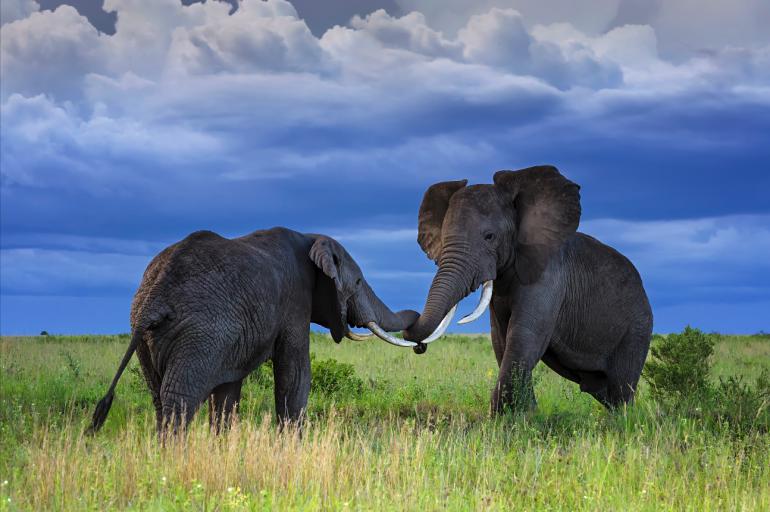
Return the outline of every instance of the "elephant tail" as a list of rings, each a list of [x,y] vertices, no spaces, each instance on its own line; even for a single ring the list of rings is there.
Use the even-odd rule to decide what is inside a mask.
[[[87,431],[88,434],[95,434],[102,426],[106,419],[113,401],[115,388],[122,374],[129,362],[143,336],[143,329],[137,328],[133,332],[130,344],[123,358],[116,374],[113,379],[109,389],[105,396],[98,402],[93,415],[91,424]]]

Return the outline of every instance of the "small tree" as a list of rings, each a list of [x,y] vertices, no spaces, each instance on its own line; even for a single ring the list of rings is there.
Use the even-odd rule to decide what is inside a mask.
[[[653,398],[664,405],[672,405],[706,398],[712,388],[709,379],[715,342],[714,336],[705,334],[698,329],[687,326],[682,333],[669,335],[665,337],[657,337],[650,349],[652,357],[645,366],[643,376],[650,385]]]

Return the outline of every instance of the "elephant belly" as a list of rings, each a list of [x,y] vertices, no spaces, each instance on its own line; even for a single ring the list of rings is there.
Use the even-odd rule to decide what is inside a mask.
[[[577,347],[562,343],[556,340],[552,341],[542,358],[543,362],[556,371],[569,379],[577,382],[576,377],[580,372],[601,372],[606,369],[607,359],[612,350],[606,351],[590,350],[591,347]]]
[[[561,376],[580,385],[581,391],[588,392],[598,391],[606,385],[607,379],[607,375],[604,369],[604,362],[600,365],[596,365],[597,361],[583,361],[568,357],[561,356],[549,348],[543,356],[542,360],[547,366]]]

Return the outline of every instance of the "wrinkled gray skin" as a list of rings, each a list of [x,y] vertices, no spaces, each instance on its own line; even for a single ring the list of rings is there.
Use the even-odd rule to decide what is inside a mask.
[[[499,171],[494,176],[494,185],[466,186],[467,180],[438,183],[428,188],[419,211],[419,246],[439,265],[420,319],[404,333],[405,340],[420,341],[428,337],[451,307],[486,281],[494,279],[490,313],[492,343],[500,371],[491,399],[493,414],[508,408],[519,410],[536,406],[531,379],[532,370],[540,359],[560,375],[579,384],[581,390],[589,393],[609,408],[631,401],[651,342],[652,313],[638,272],[626,257],[590,236],[576,232],[581,212],[579,187],[565,178],[553,167],[543,166],[514,171]]]
[[[91,431],[98,430],[106,418],[117,381],[135,349],[152,395],[159,433],[187,425],[202,402],[209,398],[211,426],[218,431],[221,424],[229,425],[231,415],[238,405],[243,379],[267,359],[273,360],[275,387],[275,409],[280,422],[299,420],[307,402],[311,379],[309,351],[309,323],[313,322],[328,328],[334,340],[339,343],[348,330],[348,325],[360,327],[373,320],[387,331],[400,331],[413,323],[418,315],[413,311],[393,312],[382,303],[364,279],[358,265],[338,242],[326,236],[299,233],[283,228],[273,228],[233,239],[227,239],[208,231],[196,232],[164,250],[152,260],[145,272],[131,307],[132,341],[109,391],[96,408]]]

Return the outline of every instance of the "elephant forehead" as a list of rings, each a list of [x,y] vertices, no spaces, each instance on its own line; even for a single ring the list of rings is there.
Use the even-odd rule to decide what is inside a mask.
[[[500,196],[492,185],[474,185],[462,189],[452,196],[447,213],[447,218],[452,219],[453,222],[474,222],[480,220],[480,218],[496,218],[504,214],[504,208]]]

